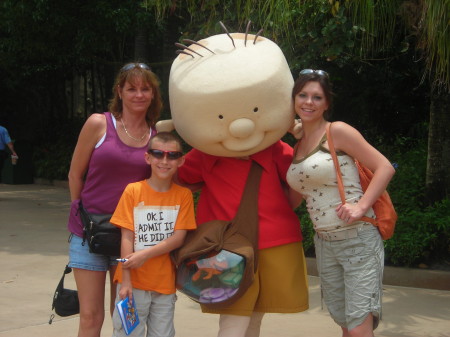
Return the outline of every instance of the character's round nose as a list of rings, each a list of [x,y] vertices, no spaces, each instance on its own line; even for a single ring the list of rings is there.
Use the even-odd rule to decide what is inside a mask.
[[[253,132],[255,128],[255,123],[251,120],[247,118],[241,118],[232,122],[229,127],[229,130],[232,136],[239,138],[245,138],[250,136]]]

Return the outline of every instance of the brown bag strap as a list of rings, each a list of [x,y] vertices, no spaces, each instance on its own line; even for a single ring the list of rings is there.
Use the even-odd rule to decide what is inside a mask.
[[[255,271],[256,271],[258,256],[259,229],[258,202],[258,195],[261,175],[263,169],[259,164],[254,161],[252,163],[238,210],[236,215],[232,221],[231,228],[245,237],[252,243],[254,249],[255,261]]]
[[[342,175],[334,146],[333,140],[331,134],[331,124],[333,123],[329,123],[326,127],[327,140],[328,142],[329,150],[333,160],[336,172],[336,176],[338,185],[339,192],[342,203],[343,204],[347,203],[346,202],[344,188],[343,184]]]

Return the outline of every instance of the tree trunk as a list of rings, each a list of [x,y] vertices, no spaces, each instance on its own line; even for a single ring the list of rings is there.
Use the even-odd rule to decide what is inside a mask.
[[[426,172],[426,197],[429,204],[436,202],[449,197],[450,187],[450,168],[449,170],[450,157],[450,94],[444,89],[439,92],[435,89],[431,94],[430,117],[428,143],[427,174]]]
[[[150,54],[148,38],[147,29],[141,25],[137,27],[135,38],[135,42],[134,55],[135,61],[147,63],[149,60],[149,52]]]

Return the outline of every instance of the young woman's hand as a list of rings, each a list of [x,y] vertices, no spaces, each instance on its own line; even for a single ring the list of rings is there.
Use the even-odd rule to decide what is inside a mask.
[[[350,224],[360,219],[364,216],[367,211],[368,210],[365,210],[357,204],[351,204],[347,203],[345,204],[341,204],[336,208],[337,216],[342,220],[349,224]]]

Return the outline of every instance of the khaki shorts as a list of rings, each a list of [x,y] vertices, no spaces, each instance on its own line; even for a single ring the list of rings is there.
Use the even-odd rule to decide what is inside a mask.
[[[299,242],[261,250],[259,250],[259,264],[258,269],[255,275],[255,281],[241,298],[227,308],[214,310],[202,306],[203,313],[210,313],[245,316],[251,316],[253,312],[274,313],[293,313],[305,311],[309,308],[308,297],[308,289],[305,258],[302,243]]]
[[[377,328],[381,315],[382,282],[384,262],[384,245],[377,228],[372,225],[370,228],[358,231],[357,237],[338,241],[326,241],[315,235],[315,246],[317,267],[320,275],[321,287],[325,303],[332,317],[340,326],[351,330],[364,322],[370,312],[373,316],[373,329]]]
[[[127,336],[123,328],[121,320],[116,307],[112,316],[113,330],[113,337],[175,337],[174,320],[174,311],[177,298],[176,294],[163,294],[152,291],[146,291],[133,288],[133,300],[135,301],[139,319],[140,322],[132,332]],[[118,284],[117,289],[116,304],[120,301],[119,294],[121,284]]]

